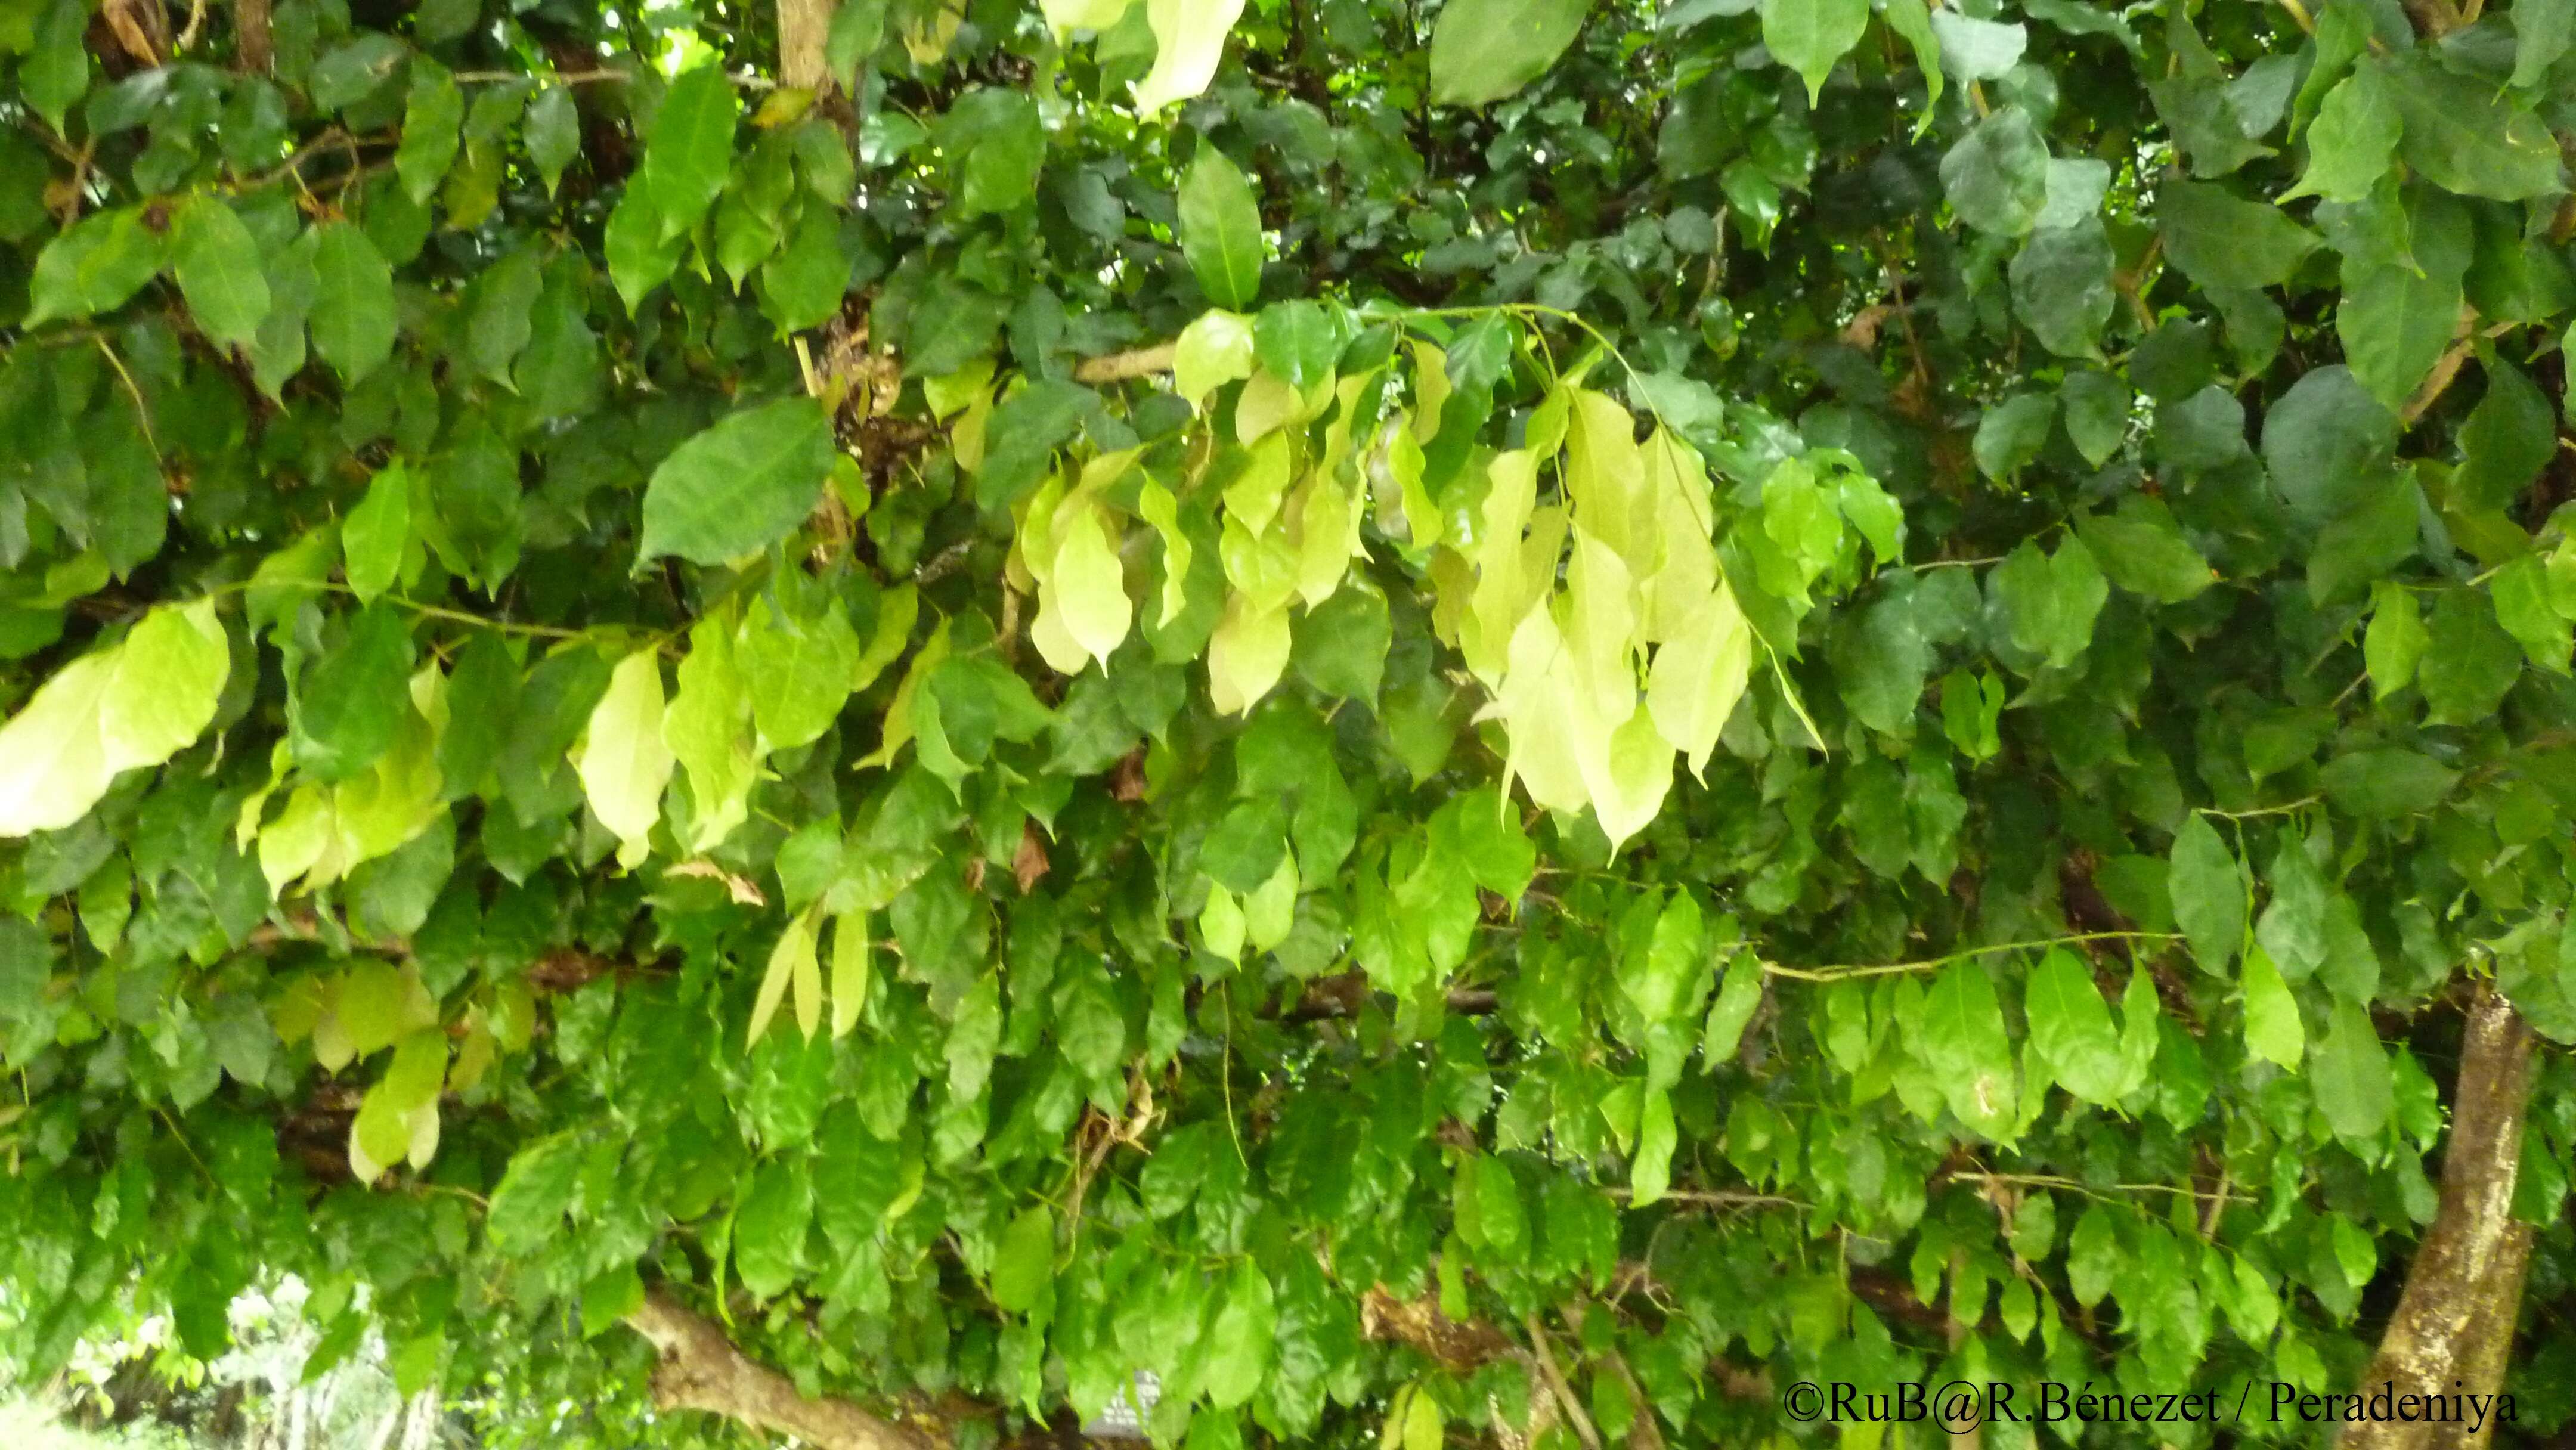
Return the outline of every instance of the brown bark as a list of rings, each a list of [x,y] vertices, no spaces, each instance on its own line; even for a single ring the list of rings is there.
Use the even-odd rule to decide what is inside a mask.
[[[1086,384],[1098,384],[1136,379],[1172,370],[1177,344],[1168,342],[1142,349],[1090,358],[1077,365],[1074,375],[1076,381]]]
[[[824,52],[835,7],[834,0],[778,0],[777,9],[781,63],[781,81],[785,86],[807,90],[820,97],[832,86]]]
[[[870,1413],[844,1400],[805,1397],[788,1378],[742,1354],[718,1325],[655,1290],[625,1322],[655,1345],[662,1359],[650,1382],[655,1402],[663,1409],[694,1409],[725,1416],[760,1431],[789,1434],[819,1450],[938,1450],[936,1438]]]
[[[270,0],[235,0],[235,37],[238,64],[242,69],[257,74],[267,74],[273,65],[273,47]]]
[[[2511,1216],[2534,1053],[2534,1034],[2502,996],[2482,983],[2469,1009],[2435,1221],[2414,1258],[2404,1290],[2357,1392],[2367,1394],[2388,1385],[2394,1395],[2494,1396],[2501,1387],[2514,1336],[2533,1229]],[[2350,1422],[2338,1440],[2339,1450],[2481,1450],[2492,1441],[2495,1416],[2490,1413],[2472,1430],[2469,1414],[2455,1421]]]

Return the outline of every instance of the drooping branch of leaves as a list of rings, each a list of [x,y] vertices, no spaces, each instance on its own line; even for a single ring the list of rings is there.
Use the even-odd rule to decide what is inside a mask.
[[[2449,1378],[2522,1396],[2518,1433],[2576,1418],[2566,1167],[2576,1100],[2576,516],[2565,511],[2576,15],[2568,4],[2025,5],[789,0],[759,11],[246,0],[207,12],[35,0],[0,26],[0,1222],[0,1374],[44,1377],[101,1327],[163,1315],[188,1357],[223,1354],[236,1290],[297,1274],[324,1361],[378,1335],[403,1390],[442,1390],[490,1446],[1017,1441],[1093,1420],[1150,1371],[1162,1443],[1594,1450],[1793,1439],[1771,1388],[1804,1380],[2110,1383],[2159,1393]]]

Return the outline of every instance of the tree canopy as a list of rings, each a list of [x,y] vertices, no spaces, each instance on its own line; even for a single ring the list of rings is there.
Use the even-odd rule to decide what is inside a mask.
[[[1674,0],[692,0],[640,9],[598,0],[0,0],[0,1344],[0,1367],[42,1380],[90,1334],[151,1312],[210,1360],[237,1294],[298,1276],[318,1370],[379,1339],[404,1393],[434,1388],[493,1445],[739,1444],[740,1426],[873,1450],[1037,1440],[1128,1408],[1162,1442],[1398,1447],[1815,1443],[1795,1383],[2082,1385],[2124,1393],[2503,1389],[2525,1434],[2574,1416],[2576,1043],[2576,452],[2564,411],[2575,294],[2576,3],[2565,0]],[[2318,1425],[2086,1419],[1961,1431],[1991,1447],[2312,1440]],[[2347,1442],[2481,1444],[2481,1432],[2356,1424]]]

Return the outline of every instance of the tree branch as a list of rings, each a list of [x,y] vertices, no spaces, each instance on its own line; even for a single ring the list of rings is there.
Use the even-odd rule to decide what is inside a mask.
[[[655,1404],[664,1409],[694,1409],[728,1417],[758,1430],[788,1434],[821,1450],[937,1450],[937,1441],[911,1428],[868,1412],[845,1400],[805,1397],[787,1377],[745,1356],[714,1322],[684,1307],[656,1289],[624,1322],[654,1344],[662,1359],[650,1382]]]
[[[2410,1268],[2403,1293],[2357,1391],[2393,1384],[2395,1394],[2495,1395],[2501,1387],[2512,1344],[2532,1242],[2532,1227],[2511,1215],[2536,1043],[2531,1031],[2504,997],[2482,982],[2470,1007],[2454,1094],[2450,1140],[2445,1150],[2437,1215]],[[2351,1422],[2337,1441],[2339,1450],[2480,1450],[2493,1440],[2493,1415],[2473,1430],[2464,1422]]]
[[[1093,385],[1131,380],[1171,371],[1176,353],[1176,343],[1168,342],[1149,347],[1087,359],[1077,365],[1073,376],[1077,382]]]

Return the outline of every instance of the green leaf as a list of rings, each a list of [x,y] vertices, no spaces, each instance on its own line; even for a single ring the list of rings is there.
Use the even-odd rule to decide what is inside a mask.
[[[2274,205],[2237,198],[2220,185],[2169,179],[2160,185],[2156,216],[2168,255],[2187,276],[2205,288],[2256,289],[2284,284],[2321,240]]]
[[[575,762],[586,797],[595,815],[620,840],[619,863],[631,869],[645,858],[650,831],[659,819],[661,797],[675,764],[663,734],[665,703],[657,651],[649,647],[632,652],[614,667],[607,690],[592,711]]]
[[[2308,136],[2309,159],[2298,184],[2281,199],[2311,194],[2342,202],[2358,202],[2367,199],[2391,165],[2403,125],[2393,82],[2380,64],[2366,63],[2328,92]]]
[[[2395,580],[2381,580],[2374,584],[2372,617],[2364,638],[2365,667],[2373,685],[2375,698],[2383,699],[2412,683],[2429,638],[2412,592]]]
[[[200,329],[215,342],[249,346],[270,309],[271,297],[257,242],[232,208],[215,195],[199,193],[182,202],[172,218],[173,274]]]
[[[1761,0],[1762,42],[1775,60],[1797,72],[1807,84],[1811,105],[1820,95],[1821,87],[1835,65],[1859,43],[1866,29],[1869,12],[1868,0]]]
[[[523,123],[523,141],[549,195],[557,191],[563,172],[578,155],[580,147],[580,126],[577,106],[571,86],[557,85],[541,90],[529,104]],[[842,8],[859,8],[854,3]]]
[[[2086,461],[2099,468],[2118,451],[2127,436],[2134,398],[2128,385],[2112,373],[2093,371],[2071,372],[2061,384],[2058,397],[2059,411],[2069,435]]]
[[[2099,217],[2088,217],[2075,224],[2033,232],[2010,264],[2009,277],[2016,315],[2051,352],[2076,357],[2097,357],[2099,333],[2110,315],[2115,299],[2113,280],[2116,258]]]
[[[1295,634],[1291,662],[1299,676],[1321,692],[1376,706],[1392,635],[1387,597],[1373,582],[1355,577],[1346,579],[1338,591],[1306,614]]]
[[[774,1159],[760,1166],[733,1220],[731,1240],[735,1271],[746,1289],[759,1298],[772,1298],[788,1290],[804,1267],[805,1245],[812,1223],[814,1206],[810,1171],[804,1159]]]
[[[2387,1127],[2395,1111],[2393,1081],[2388,1057],[2364,1005],[2341,1000],[2334,1006],[2327,1031],[2310,1064],[2309,1073],[2319,1107],[2338,1136],[2357,1145],[2374,1142]]]
[[[2571,624],[2552,604],[2546,567],[2540,555],[2526,553],[2496,572],[2490,582],[2490,596],[2499,625],[2517,640],[2534,666],[2562,675],[2570,674]]]
[[[745,619],[737,654],[764,752],[800,747],[820,737],[839,715],[854,687],[862,647],[844,612],[829,606],[811,620],[792,618],[773,608],[769,598],[754,599]]]
[[[2509,507],[2551,459],[2557,446],[2557,425],[2547,397],[2519,368],[2492,354],[2484,360],[2487,387],[2483,396],[2457,437],[2466,459],[2452,480],[2464,507],[2496,509]]]
[[[448,71],[423,57],[412,61],[411,83],[394,164],[405,191],[415,203],[425,203],[435,194],[458,153],[465,108],[462,92]]]
[[[27,285],[30,305],[24,325],[30,328],[57,318],[84,318],[120,307],[156,275],[164,263],[164,236],[146,223],[141,208],[128,207],[89,215],[54,237],[40,252]]]
[[[2270,408],[2262,423],[2262,452],[2271,480],[2293,517],[2313,527],[2344,516],[2400,486],[2391,458],[2399,427],[2395,412],[2376,399],[2345,366],[2331,365],[2306,371]]]
[[[2295,1071],[2305,1051],[2305,1034],[2296,1000],[2270,956],[2258,945],[2246,955],[2242,983],[2245,1002],[2245,1039],[2249,1053]]]
[[[1579,35],[1587,7],[1586,0],[1454,0],[1440,11],[1430,43],[1429,63],[1433,102],[1444,105],[1487,105],[1516,93],[1546,72]]]
[[[1208,1328],[1202,1384],[1213,1406],[1229,1410],[1249,1402],[1270,1373],[1278,1318],[1272,1285],[1252,1261],[1243,1259],[1229,1278]]]
[[[2122,1095],[2123,1059],[2120,1040],[2107,1006],[2088,969],[2070,950],[2052,947],[2031,974],[2024,996],[2032,1042],[2048,1060],[2057,1082],[2079,1099],[2099,1105],[2109,1106]]]
[[[1738,953],[1728,968],[1706,1022],[1702,1045],[1703,1062],[1712,1070],[1736,1055],[1743,1033],[1762,998],[1765,974],[1757,957],[1749,951]]]
[[[317,226],[314,260],[317,288],[309,323],[313,348],[350,384],[355,384],[389,359],[397,331],[391,266],[362,229],[347,221],[328,221]]]
[[[1981,472],[1991,479],[2006,480],[2037,459],[2047,440],[2055,416],[2056,400],[2046,393],[2029,392],[2017,395],[1984,411],[1971,447]]]
[[[1204,293],[1221,308],[1243,308],[1257,299],[1266,252],[1256,194],[1247,176],[1216,146],[1204,143],[1182,182],[1179,195],[1179,217],[1183,251]]]
[[[1272,304],[1254,317],[1253,332],[1254,353],[1267,372],[1296,389],[1305,390],[1331,378],[1348,336],[1340,312],[1313,300],[1302,299]]]
[[[2169,862],[2168,887],[2176,923],[2188,939],[2195,959],[2202,969],[2215,974],[2223,971],[2243,943],[2247,919],[2246,885],[2238,862],[2205,816],[2195,813],[2188,816],[2176,835]]]
[[[1046,133],[1034,99],[1014,89],[979,86],[958,99],[940,123],[939,132],[955,166],[955,211],[962,217],[1017,210],[1030,204],[1046,151]]]
[[[1982,120],[1944,156],[1939,170],[1946,196],[1962,222],[1983,232],[2012,236],[2026,234],[2034,227],[2047,198],[2049,166],[2048,144],[2030,115],[2018,106],[2006,106]]]
[[[392,745],[412,707],[406,686],[413,658],[407,618],[387,603],[367,605],[350,623],[341,642],[305,669],[289,699],[294,760],[323,782],[348,780],[375,763]]]
[[[1940,67],[1961,80],[1971,82],[2001,79],[2022,61],[2029,39],[2025,25],[1972,18],[1946,7],[1932,12],[1928,25],[1939,43]]]
[[[2417,683],[2431,709],[2429,723],[2473,725],[2489,720],[2520,675],[2523,659],[2522,647],[2498,624],[2486,595],[2474,590],[2452,589],[2438,594],[2428,626],[2426,650],[2417,670]]]
[[[2460,773],[2418,752],[2398,749],[2363,750],[2337,757],[2320,770],[2320,785],[2335,808],[2366,819],[2387,819],[2426,812],[2448,796]]]
[[[1055,1274],[1056,1236],[1052,1212],[1042,1204],[1020,1212],[1005,1231],[994,1253],[989,1285],[995,1304],[1009,1313],[1027,1313],[1035,1311],[1051,1290]]]
[[[686,71],[672,81],[655,116],[639,179],[650,194],[659,225],[655,244],[687,232],[696,225],[723,188],[731,171],[738,105],[733,86],[719,64],[708,62]]]
[[[1927,997],[1914,1050],[1936,1077],[1951,1109],[1970,1129],[2002,1142],[2016,1135],[2018,1096],[2011,1046],[1991,978],[1980,964],[1967,960],[1944,968]]]
[[[2444,69],[2429,52],[2412,51],[2390,62],[2395,102],[2405,121],[2400,154],[2424,179],[2449,192],[2515,202],[2555,194],[2565,189],[2562,159],[2552,131],[2517,97],[2498,91],[2493,81]]]
[[[2326,924],[2332,890],[2303,839],[2295,833],[2283,834],[2267,880],[2273,898],[2256,923],[2256,938],[2286,979],[2303,982],[2325,963],[2327,952]]]
[[[817,506],[837,452],[830,424],[814,400],[799,395],[736,413],[682,443],[655,470],[644,493],[641,556],[647,559],[672,554],[698,564],[717,565],[754,554],[791,533]]]
[[[2125,590],[2165,604],[2181,603],[2202,594],[2217,578],[2204,557],[2188,540],[2162,499],[2140,494],[2126,496],[2113,514],[2087,516],[2079,526],[2079,533],[2112,582]]]
[[[2009,620],[2012,641],[2018,648],[2043,657],[2050,666],[2065,668],[2081,657],[2091,642],[2095,621],[2108,595],[2108,586],[2089,548],[2078,538],[2064,539],[2053,556],[2042,556],[2035,542],[2025,541],[1993,573],[1991,584]]]
[[[492,1247],[504,1255],[525,1255],[542,1246],[562,1228],[562,1219],[572,1206],[583,1156],[583,1146],[569,1131],[536,1141],[513,1156],[490,1198],[483,1222]]]
[[[2517,0],[2511,11],[2516,40],[2515,61],[2510,83],[2520,90],[2534,86],[2576,40],[2576,0]]]

